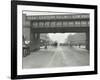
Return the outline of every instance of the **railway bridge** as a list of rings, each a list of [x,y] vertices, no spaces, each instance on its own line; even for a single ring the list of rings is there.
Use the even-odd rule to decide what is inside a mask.
[[[22,24],[23,28],[23,36],[27,39],[25,40],[29,40],[30,42],[30,49],[33,51],[39,49],[40,45],[40,34],[43,33],[63,33],[67,32],[70,33],[68,32],[72,33],[71,32],[75,33],[79,33],[83,32],[86,33],[86,49],[89,50],[89,32],[90,24],[89,26],[90,19],[89,21],[90,17],[89,14],[82,13],[78,14],[80,13],[76,14],[67,14],[51,15],[37,15],[35,16],[31,15],[29,16],[23,13],[22,15],[23,15],[22,17],[23,21],[22,19],[23,23],[22,21],[23,25]]]

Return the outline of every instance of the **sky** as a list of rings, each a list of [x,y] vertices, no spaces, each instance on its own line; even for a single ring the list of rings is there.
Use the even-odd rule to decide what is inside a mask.
[[[48,33],[48,35],[52,41],[58,41],[56,42],[61,43],[65,42],[65,41],[70,34],[72,34],[72,35],[76,33]]]

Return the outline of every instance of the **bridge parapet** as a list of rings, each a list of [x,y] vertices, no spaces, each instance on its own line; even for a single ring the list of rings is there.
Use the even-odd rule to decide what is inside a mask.
[[[89,20],[89,14],[68,14],[70,15],[66,14],[68,15],[44,15],[30,16],[26,16],[26,20],[32,21],[35,20],[73,20],[80,19],[78,20],[82,19],[80,20],[84,19],[87,20],[85,19]]]
[[[71,14],[69,15],[45,15],[31,16],[26,16],[25,21],[26,21],[24,25],[24,26],[28,27],[37,28],[47,28],[50,27],[48,28],[53,27],[51,28],[56,27],[89,27],[89,14],[72,14],[74,15]]]

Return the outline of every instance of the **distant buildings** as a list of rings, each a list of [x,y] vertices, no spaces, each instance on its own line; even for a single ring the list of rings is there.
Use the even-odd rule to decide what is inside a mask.
[[[85,48],[87,43],[86,42],[86,33],[75,33],[77,34],[69,35],[66,41],[67,44],[71,46],[80,46],[78,47],[82,46],[85,46]]]
[[[42,40],[49,41],[50,39],[47,33],[41,33],[40,36],[41,41]]]

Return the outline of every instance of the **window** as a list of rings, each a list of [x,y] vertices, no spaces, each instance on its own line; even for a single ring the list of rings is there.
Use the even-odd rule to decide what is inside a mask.
[[[49,27],[50,22],[45,22],[45,26],[44,24],[45,27]]]
[[[89,22],[85,21],[81,21],[81,26],[84,27],[88,26],[87,22],[88,23]]]
[[[50,25],[51,27],[55,27],[56,26],[56,22],[51,22]]]
[[[56,27],[61,27],[62,26],[62,22],[60,21],[58,21],[56,25],[58,26]]]
[[[63,27],[68,26],[68,22],[67,21],[63,21],[63,25],[62,23]]]
[[[44,22],[39,22],[39,27],[43,27],[44,26]]]
[[[33,22],[33,27],[38,27],[38,23],[37,22]]]
[[[80,21],[75,21],[75,25],[76,27],[80,27]]]
[[[71,27],[75,26],[74,25],[74,23],[75,22],[72,21],[68,22],[68,26]]]

